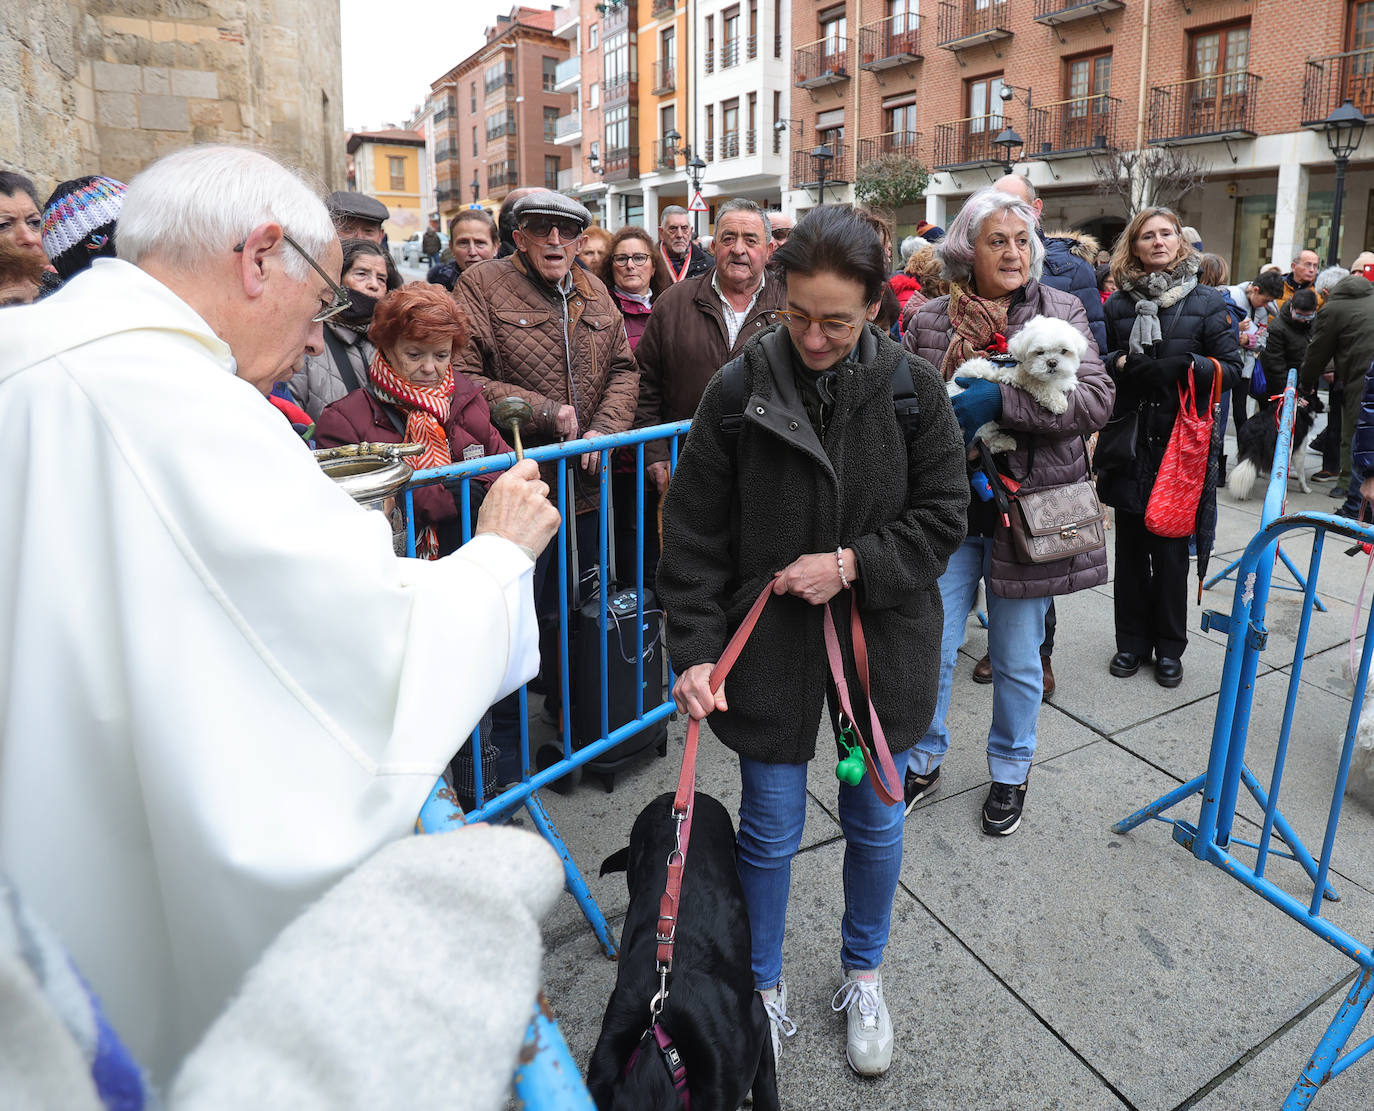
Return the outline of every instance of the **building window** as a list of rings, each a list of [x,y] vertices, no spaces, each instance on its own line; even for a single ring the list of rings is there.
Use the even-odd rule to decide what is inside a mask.
[[[723,102],[721,106],[721,126],[722,130],[721,143],[721,158],[728,158],[738,157],[739,152],[739,102],[737,98]]]
[[[660,59],[663,63],[663,71],[665,76],[675,73],[676,65],[676,48],[675,29],[670,27],[661,31],[660,36]]]
[[[705,71],[709,74],[715,70],[715,50],[716,46],[715,33],[715,23],[713,15],[707,15],[705,19],[705,33],[706,47],[704,59]]]
[[[592,82],[589,87],[588,92],[588,107],[594,109],[600,105],[600,84],[597,82]]]
[[[1245,23],[1192,34],[1189,47],[1189,77],[1199,80],[1195,95],[1204,98],[1216,97],[1219,83],[1211,78],[1221,77],[1219,89],[1222,96],[1241,94],[1246,90],[1245,78],[1248,60],[1249,23]]]
[[[1344,76],[1341,91],[1342,98],[1348,97],[1365,112],[1374,98],[1374,40],[1374,0],[1365,0],[1352,5],[1350,16],[1349,50],[1355,54],[1342,69]]]
[[[514,135],[516,130],[516,113],[514,108],[509,108],[488,115],[486,119],[486,137],[488,142],[510,135]]]
[[[916,144],[916,103],[911,103],[885,109],[886,123],[886,131],[889,137],[889,150],[884,153],[899,151]]]
[[[746,41],[746,49],[747,57],[750,61],[758,55],[758,0],[749,0],[748,13],[748,37]]]
[[[774,125],[772,150],[774,154],[781,154],[783,138],[784,131],[777,130],[776,125],[783,122],[781,114],[782,109],[781,102],[781,91],[773,90],[773,102],[772,121]]]
[[[738,64],[739,57],[740,8],[737,6],[724,10],[721,21],[722,29],[721,69]]]
[[[781,58],[783,40],[782,27],[783,23],[782,8],[782,0],[774,0],[773,13],[774,44],[773,51],[774,58]]]
[[[479,152],[478,143],[478,129],[475,125],[472,129],[472,153],[473,157],[477,156]]]
[[[554,92],[557,77],[556,73],[559,60],[555,57],[544,56],[542,60],[542,92]]]
[[[553,142],[557,136],[557,122],[560,115],[558,108],[545,106],[543,110],[544,138],[546,142]]]
[[[599,24],[592,24],[588,30],[587,50],[596,50],[599,42]]]
[[[501,59],[487,67],[485,71],[485,92],[489,94],[498,88],[515,84],[511,60],[507,59]]]
[[[714,160],[714,144],[715,126],[714,105],[707,105],[705,109],[706,136],[704,157],[705,161],[710,162]]]
[[[477,87],[476,82],[472,82],[470,86],[470,111],[475,113],[477,109]]]
[[[605,145],[609,157],[613,154],[627,150],[630,146],[630,109],[628,103],[605,110],[604,121]]]
[[[843,109],[835,109],[819,113],[816,120],[817,143],[828,145],[838,159],[840,154],[845,132],[845,114]]]
[[[604,41],[604,65],[603,80],[606,96],[609,98],[626,91],[626,87],[634,79],[631,54],[631,44],[628,31],[621,31],[607,37]]]
[[[967,80],[965,94],[966,113],[969,118],[969,132],[976,133],[987,130],[1000,131],[1003,125],[999,109],[1003,103],[1000,96],[1003,85],[1003,75],[997,75]]]
[[[1112,61],[1110,52],[1069,60],[1065,67],[1065,98],[1070,101],[1067,114],[1072,118],[1079,118],[1092,113],[1101,114],[1107,110],[1106,98],[1109,93]]]
[[[888,0],[887,7],[887,13],[891,21],[889,28],[889,33],[894,35],[916,30],[918,25],[918,0]]]
[[[388,156],[390,187],[391,192],[404,192],[406,188],[406,161],[405,157]]]
[[[756,153],[757,118],[757,92],[750,91],[747,96],[747,118],[743,154],[752,155]]]
[[[559,187],[558,179],[561,168],[561,158],[557,156],[550,156],[546,155],[544,159],[544,184],[546,189],[553,191],[558,191]]]

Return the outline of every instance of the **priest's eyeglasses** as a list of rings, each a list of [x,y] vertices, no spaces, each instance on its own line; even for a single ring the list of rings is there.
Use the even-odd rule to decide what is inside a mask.
[[[826,338],[838,341],[850,338],[855,330],[855,325],[847,321],[836,318],[817,318],[792,310],[778,310],[778,314],[783,320],[790,332],[800,335],[805,335],[813,323],[818,325]]]
[[[312,322],[321,323],[333,318],[350,306],[351,300],[348,291],[332,279],[299,244],[283,231],[282,237],[326,283],[332,294],[332,299],[328,302],[321,301],[322,309],[311,317]],[[233,249],[237,253],[242,253],[246,244],[246,239],[236,244]]]

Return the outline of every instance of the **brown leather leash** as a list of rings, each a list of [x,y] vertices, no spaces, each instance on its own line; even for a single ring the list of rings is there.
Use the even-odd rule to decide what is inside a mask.
[[[825,603],[824,630],[828,662],[840,704],[842,729],[845,720],[859,742],[873,791],[886,806],[902,802],[902,785],[871,698],[868,654],[857,605],[851,604],[851,632],[857,673],[868,708],[874,743],[870,748],[855,721],[838,638],[830,605]],[[651,1026],[656,1022],[668,995],[667,979],[671,972],[682,881],[691,831],[700,722],[692,717],[687,727],[683,762],[671,811],[676,826],[674,847],[669,854],[666,887],[661,899],[656,934],[656,965],[660,980],[660,988],[651,1001]],[[748,641],[773,591],[773,579],[768,580],[711,671],[708,684],[712,693],[717,692]],[[887,783],[896,784],[895,792]]]

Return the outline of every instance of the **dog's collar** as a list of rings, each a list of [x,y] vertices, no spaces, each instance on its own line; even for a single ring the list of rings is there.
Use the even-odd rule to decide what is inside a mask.
[[[652,1040],[660,1058],[664,1063],[684,1111],[690,1111],[690,1096],[686,1081],[686,1068],[681,1056],[668,1033],[660,1023],[655,1022],[647,1031],[629,1058],[624,1071],[626,1075],[632,1070],[645,1043]]]

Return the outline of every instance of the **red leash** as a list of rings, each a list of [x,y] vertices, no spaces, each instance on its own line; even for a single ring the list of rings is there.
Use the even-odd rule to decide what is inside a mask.
[[[666,887],[661,899],[656,935],[656,960],[661,986],[651,1002],[651,1025],[656,1022],[668,994],[667,979],[671,972],[682,881],[690,836],[695,789],[696,764],[699,738],[699,720],[689,718],[682,766],[672,808],[672,817],[677,826],[674,848],[669,855]],[[825,604],[824,625],[828,662],[843,716],[859,741],[874,791],[881,802],[889,806],[902,801],[902,785],[871,699],[867,650],[857,605],[851,605],[851,629],[857,674],[868,706],[877,754],[876,759],[855,723],[838,639],[829,603]],[[769,580],[730,640],[709,676],[710,691],[717,692],[738,658],[772,594],[773,580]],[[897,784],[895,792],[888,787],[888,782]]]

